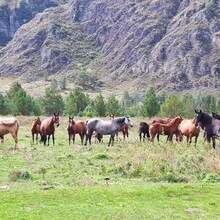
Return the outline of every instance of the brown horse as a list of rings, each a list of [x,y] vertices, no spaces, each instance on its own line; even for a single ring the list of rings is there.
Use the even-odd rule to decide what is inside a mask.
[[[187,144],[190,144],[192,141],[192,137],[195,137],[195,143],[196,145],[197,141],[200,131],[200,127],[196,127],[195,124],[195,118],[190,120],[189,119],[185,119],[180,123],[178,128],[180,133],[180,135],[179,139],[180,141],[183,135],[187,137]]]
[[[168,140],[171,141],[173,136],[176,132],[179,125],[183,119],[181,116],[179,116],[171,120],[168,124],[154,123],[150,125],[149,129],[150,137],[150,141],[154,142],[154,139],[157,134],[163,134],[168,135]]]
[[[48,118],[43,120],[40,127],[41,142],[44,142],[44,145],[46,145],[47,137],[48,135],[48,145],[49,147],[49,143],[50,137],[52,134],[53,146],[55,143],[54,139],[55,140],[54,136],[55,130],[55,124],[56,124],[58,128],[59,124],[59,113],[55,113],[50,117]]]
[[[69,146],[71,142],[71,139],[74,144],[75,140],[75,134],[79,134],[79,135],[81,139],[81,144],[83,145],[85,134],[86,136],[87,128],[85,122],[81,121],[76,121],[76,123],[73,119],[73,117],[69,117],[69,122],[67,130],[68,131],[69,139]]]
[[[38,134],[40,134],[40,128],[41,122],[40,117],[36,117],[33,121],[31,129],[32,136],[32,140],[34,144],[34,137],[35,133],[36,135],[35,139],[36,137],[36,143],[38,143]]]
[[[170,119],[164,119],[156,118],[158,119],[154,119],[152,122],[152,124],[156,123],[167,124],[172,120]],[[158,132],[157,137],[158,143],[159,141],[159,135],[160,135]],[[167,136],[167,138],[166,142],[168,142],[169,136]],[[176,134],[176,138],[177,140],[177,136]]]
[[[129,125],[125,124],[121,126],[119,130],[120,131],[122,132],[123,136],[123,141],[125,141],[125,137],[127,137],[128,139],[129,135],[128,130],[128,126]],[[115,117],[115,115],[113,114],[110,115],[110,120],[114,119]],[[116,135],[116,136],[118,140],[118,132]]]
[[[6,117],[4,118],[0,117],[0,137],[3,142],[4,140],[4,135],[8,134],[9,133],[11,134],[15,141],[15,148],[13,149],[18,150],[19,150],[18,145],[18,135],[19,123],[18,119],[17,119],[14,117]]]

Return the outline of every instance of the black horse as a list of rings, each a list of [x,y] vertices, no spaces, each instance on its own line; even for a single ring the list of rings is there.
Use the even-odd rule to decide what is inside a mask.
[[[209,144],[211,142],[211,138],[212,140],[213,147],[215,150],[215,146],[216,144],[215,140],[218,136],[218,134],[220,127],[220,120],[217,119],[212,117],[205,113],[201,110],[199,111],[195,110],[195,124],[196,128],[201,122],[202,126],[204,126],[205,137]]]
[[[143,134],[143,142],[145,139],[146,134],[149,140],[150,137],[149,130],[149,125],[145,122],[140,122],[139,127],[139,131],[140,143],[142,139],[142,132]]]

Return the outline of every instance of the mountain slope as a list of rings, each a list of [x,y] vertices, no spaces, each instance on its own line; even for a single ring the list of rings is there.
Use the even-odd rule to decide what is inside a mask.
[[[20,27],[12,39],[0,52],[0,76],[20,76],[31,81],[43,76],[46,70],[49,74],[67,74],[74,82],[79,63],[90,67],[104,84],[103,90],[110,88],[117,90],[137,91],[143,94],[149,85],[154,85],[156,90],[160,92],[205,91],[215,91],[215,95],[220,95],[219,83],[220,73],[220,9],[218,1],[195,0],[197,1],[183,0],[169,1],[152,0],[127,1],[121,0],[72,0],[67,4],[48,9],[37,15],[29,22]]]

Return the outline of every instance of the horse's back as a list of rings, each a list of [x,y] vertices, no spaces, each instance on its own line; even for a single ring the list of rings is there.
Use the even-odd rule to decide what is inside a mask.
[[[86,124],[84,121],[80,120],[75,122],[76,129],[76,133],[82,133],[80,132],[86,133],[87,129]]]
[[[0,117],[0,135],[4,135],[10,133],[15,133],[17,134],[19,127],[20,124],[19,123],[18,119],[14,117]]]
[[[184,119],[180,124],[179,126],[179,130],[181,134],[188,136],[190,134],[194,135],[198,135],[200,131],[200,128],[196,128],[195,123],[196,122],[192,119]]]

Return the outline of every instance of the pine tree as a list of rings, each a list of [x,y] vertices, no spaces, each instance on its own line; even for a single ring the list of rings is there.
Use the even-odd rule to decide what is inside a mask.
[[[112,95],[108,98],[106,106],[107,108],[107,113],[109,114],[113,114],[117,116],[121,115],[122,111],[120,105],[119,106],[119,101],[117,100],[115,96]]]
[[[81,114],[89,103],[89,96],[84,93],[80,87],[75,87],[72,92],[67,96],[66,101],[66,114],[74,116],[80,113]]]
[[[96,113],[96,115],[102,117],[106,116],[106,105],[104,101],[104,99],[101,93],[99,93],[96,97],[94,101],[94,109]]]
[[[143,104],[141,108],[141,115],[145,117],[148,116],[146,117],[151,117],[157,115],[159,113],[160,107],[159,102],[156,96],[155,91],[153,87],[150,87],[145,96],[144,101],[143,99]]]
[[[183,115],[184,113],[184,104],[179,96],[178,96],[174,94],[170,94],[165,100],[165,101],[161,106],[160,111],[160,115],[163,116],[170,118],[172,118]]]

